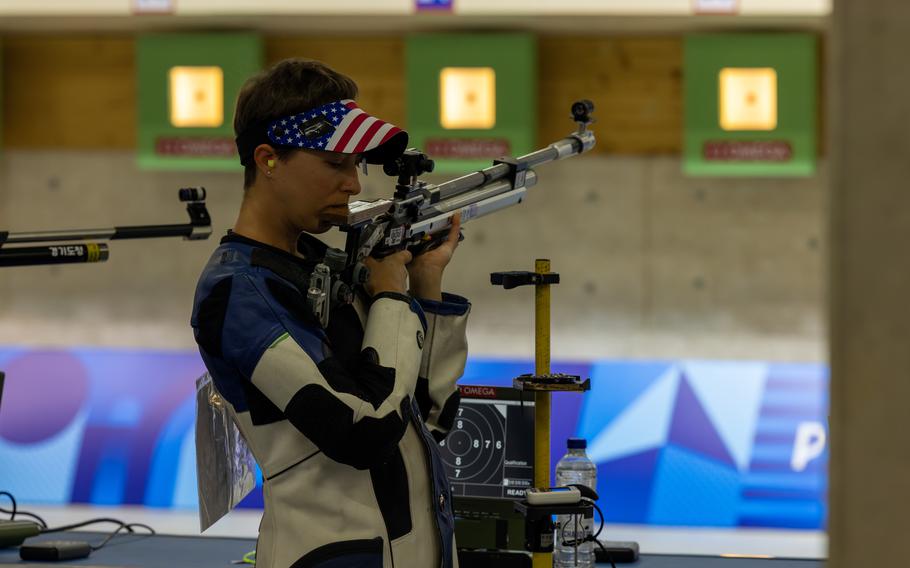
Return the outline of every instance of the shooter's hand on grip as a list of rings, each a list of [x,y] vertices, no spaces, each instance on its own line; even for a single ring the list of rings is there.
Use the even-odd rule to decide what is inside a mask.
[[[406,250],[379,258],[369,257],[363,261],[371,272],[365,286],[367,292],[371,297],[384,292],[392,292],[402,294],[407,294],[408,271],[405,267],[412,261],[412,254]]]
[[[436,247],[417,255],[407,266],[410,279],[411,292],[413,296],[429,300],[442,301],[441,288],[443,272],[451,260],[460,240],[460,212],[452,216],[452,224],[445,240]]]
[[[449,235],[447,231],[446,233],[438,233],[429,237],[417,244],[408,246],[407,248],[415,258],[435,249],[449,240]],[[465,239],[463,233],[459,233],[457,241],[459,243]]]

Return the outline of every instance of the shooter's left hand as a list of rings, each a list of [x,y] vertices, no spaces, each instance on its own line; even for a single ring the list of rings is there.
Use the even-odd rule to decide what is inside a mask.
[[[452,217],[452,223],[447,238],[437,247],[418,255],[407,265],[411,294],[416,297],[431,300],[441,301],[441,289],[443,272],[451,260],[459,243],[460,229],[460,212]]]

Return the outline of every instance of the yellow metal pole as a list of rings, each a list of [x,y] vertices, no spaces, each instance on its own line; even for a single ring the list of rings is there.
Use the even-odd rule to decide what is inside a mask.
[[[551,393],[547,391],[535,391],[535,487],[548,489],[551,485],[550,476],[550,433]],[[535,374],[539,376],[550,374],[550,284],[537,284],[535,288]],[[533,568],[552,568],[552,553],[533,553]],[[536,259],[534,271],[538,274],[550,273],[550,261],[546,259]]]

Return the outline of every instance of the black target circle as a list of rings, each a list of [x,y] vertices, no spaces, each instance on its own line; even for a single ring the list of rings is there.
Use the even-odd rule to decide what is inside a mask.
[[[505,418],[495,404],[477,403],[463,400],[448,437],[439,446],[451,483],[501,484],[505,442]]]
[[[463,470],[470,470],[477,465],[478,461],[488,460],[489,457],[484,450],[481,441],[484,435],[484,428],[469,417],[465,416],[456,420],[454,426],[454,432],[464,432],[468,437],[468,448],[466,453],[460,461],[456,458],[454,465]],[[469,411],[466,415],[470,415]]]
[[[472,439],[470,435],[463,430],[455,430],[448,435],[447,444],[450,451],[456,456],[463,456],[467,454],[472,445]]]

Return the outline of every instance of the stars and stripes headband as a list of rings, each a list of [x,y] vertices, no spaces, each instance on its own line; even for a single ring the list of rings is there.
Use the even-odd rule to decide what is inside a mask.
[[[331,151],[348,154],[362,153],[367,163],[381,164],[399,157],[406,147],[408,136],[406,132],[395,126],[365,113],[353,100],[339,100],[301,113],[271,121],[258,122],[239,135],[236,140],[241,163],[247,165],[252,162],[255,149],[258,145],[265,143],[283,147]]]

